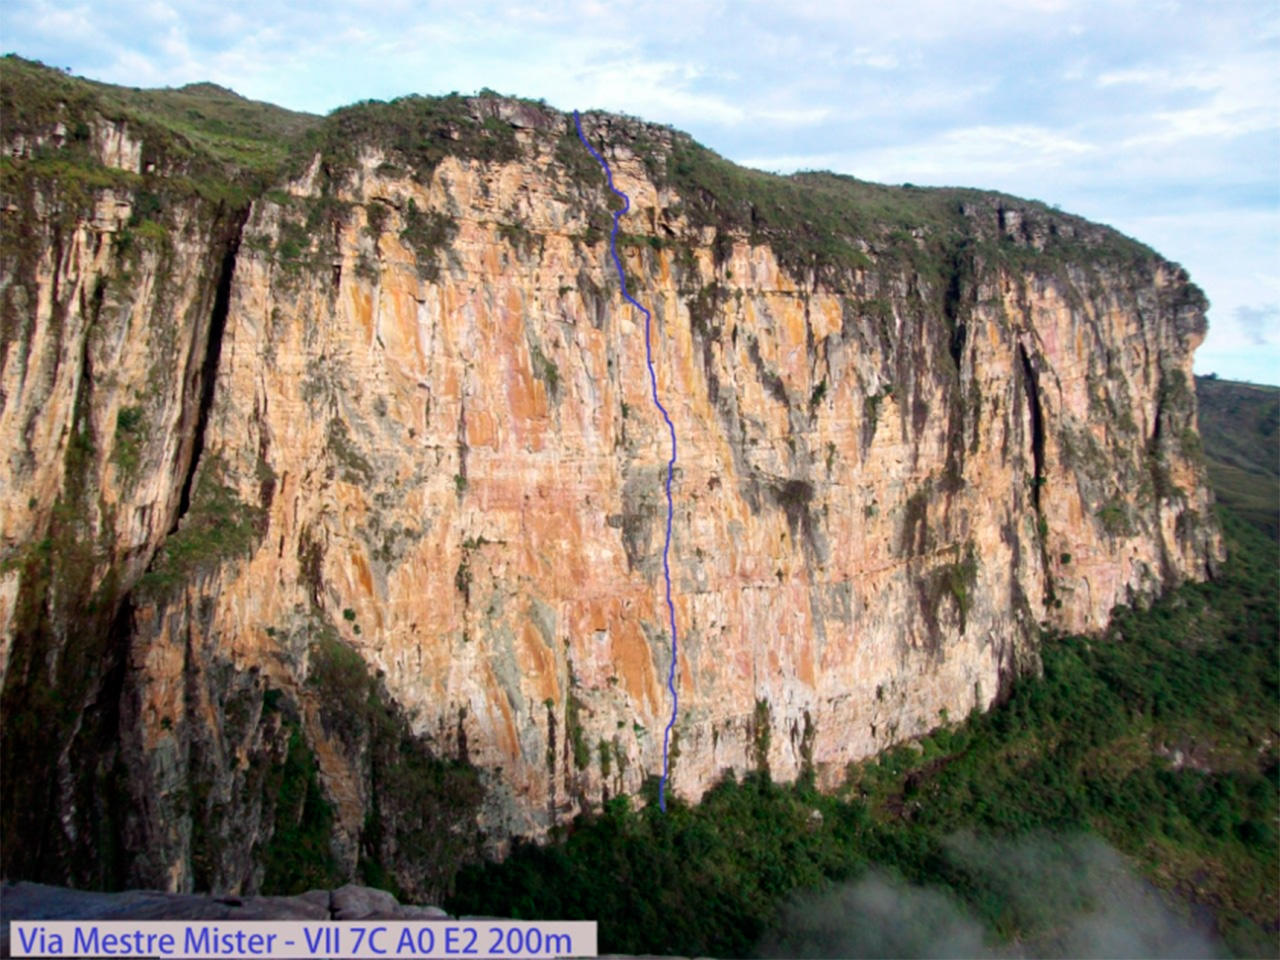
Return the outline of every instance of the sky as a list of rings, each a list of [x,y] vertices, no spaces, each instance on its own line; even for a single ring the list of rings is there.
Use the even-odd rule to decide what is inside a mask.
[[[0,48],[97,80],[142,87],[213,81],[253,98],[319,114],[358,100],[491,89],[570,109],[609,109],[676,126],[733,161],[767,170],[828,169],[879,182],[982,187],[1037,199],[1117,228],[1186,267],[1211,300],[1209,335],[1196,356],[1196,372],[1261,383],[1280,384],[1280,0],[892,0],[679,0],[513,0],[340,0],[220,0],[0,0]]]

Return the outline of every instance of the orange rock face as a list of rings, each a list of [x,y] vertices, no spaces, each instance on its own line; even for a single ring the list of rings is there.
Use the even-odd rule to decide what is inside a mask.
[[[533,834],[661,773],[670,649],[662,589],[666,432],[649,395],[641,317],[622,299],[605,237],[589,229],[609,208],[604,190],[573,181],[545,130],[517,125],[518,158],[497,162],[451,156],[415,176],[374,147],[361,150],[351,174],[324,184],[321,166],[251,205],[229,273],[212,392],[194,454],[189,396],[200,391],[198,321],[164,332],[149,285],[166,257],[170,319],[214,308],[207,223],[138,263],[133,304],[113,293],[98,335],[75,295],[119,268],[95,251],[95,238],[128,220],[129,207],[76,227],[71,244],[44,250],[24,373],[7,354],[0,425],[8,450],[36,423],[29,461],[5,464],[3,533],[10,546],[49,535],[85,358],[103,356],[115,380],[97,380],[93,521],[113,545],[96,576],[121,569],[123,588],[138,583],[182,511],[184,458],[196,457],[193,495],[219,484],[252,514],[245,546],[179,583],[133,591],[125,637],[138,763],[157,801],[150,843],[168,887],[192,887],[191,837],[177,800],[193,764],[185,722],[206,725],[228,804],[250,768],[253,728],[230,725],[213,664],[295,695],[335,814],[335,850],[351,862],[372,798],[352,756],[335,746],[306,680],[314,637],[327,631],[357,650],[438,755],[468,757],[487,787],[481,822],[491,839]],[[1130,265],[1065,261],[1052,273],[978,255],[967,277],[929,276],[871,248],[843,285],[792,275],[770,244],[697,227],[676,187],[656,179],[620,122],[585,118],[631,202],[622,254],[634,296],[651,309],[658,389],[678,432],[671,569],[680,641],[671,790],[695,800],[726,771],[767,767],[785,781],[811,768],[824,788],[839,784],[847,764],[992,703],[1017,672],[1035,668],[1037,627],[1098,630],[1113,607],[1205,573],[1221,552],[1193,439],[1192,352],[1203,334],[1203,304],[1180,269],[1154,258]],[[1029,249],[1045,224],[986,199],[964,210],[975,234]],[[123,477],[119,410],[145,406],[152,426],[131,473]],[[6,656],[19,632],[20,570],[0,579]],[[415,242],[414,217],[448,220],[439,244]],[[32,396],[36,362],[55,367]],[[318,222],[310,212],[324,198],[337,213]],[[303,229],[299,255],[280,252]]]

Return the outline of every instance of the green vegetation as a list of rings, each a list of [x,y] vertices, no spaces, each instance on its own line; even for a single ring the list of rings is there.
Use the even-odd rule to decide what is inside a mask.
[[[553,400],[559,396],[560,376],[557,364],[545,355],[539,344],[530,339],[530,352],[533,375],[545,383],[549,394]]]
[[[258,538],[262,517],[262,508],[243,503],[235,491],[221,482],[226,469],[220,460],[209,456],[200,469],[190,506],[177,532],[168,537],[153,561],[151,567],[138,583],[138,589],[144,593],[159,594],[178,589],[189,583],[196,573],[210,570],[233,557],[248,554]]]
[[[76,196],[82,204],[88,191],[105,186],[124,187],[153,184],[163,193],[196,194],[214,202],[229,201],[236,205],[265,188],[288,156],[291,142],[321,123],[321,118],[253,101],[210,83],[193,84],[179,89],[139,90],[72,77],[33,61],[10,55],[0,59],[0,112],[4,117],[7,137],[47,138],[61,126],[69,134],[60,145],[40,148],[31,159],[5,158],[1,174],[6,191],[14,184],[11,178],[27,173],[58,182],[64,196]],[[142,141],[142,171],[137,175],[103,166],[90,151],[92,126],[99,118],[112,123],[127,122],[132,136]]]
[[[946,852],[953,836],[966,831],[981,839],[1091,832],[1123,851],[1157,886],[1192,898],[1213,912],[1220,932],[1238,953],[1276,955],[1280,729],[1277,719],[1277,572],[1273,548],[1254,531],[1226,516],[1231,556],[1217,582],[1180,587],[1144,612],[1119,607],[1105,639],[1049,635],[1043,645],[1044,676],[1018,679],[1001,706],[850,769],[847,787],[837,797],[816,793],[807,777],[795,786],[774,785],[765,772],[723,782],[695,808],[669,797],[667,815],[657,811],[655,780],[645,786],[646,809],[636,813],[624,797],[557,832],[550,846],[518,845],[504,863],[465,868],[449,906],[452,911],[523,918],[599,920],[601,951],[734,957],[750,955],[792,893],[854,878],[875,864],[911,882],[949,887],[987,927],[992,940],[1023,940],[1045,932],[1058,912],[1052,903],[1041,913],[1019,911],[981,876],[960,870]],[[757,704],[757,735],[769,710]]]
[[[195,83],[176,89],[141,90],[95,84],[106,102],[186,137],[193,149],[201,151],[232,169],[236,168],[271,175],[287,154],[289,141],[320,124],[320,118],[313,115],[291,111],[271,104],[249,100],[230,90],[211,83]]]
[[[978,561],[974,543],[968,542],[963,559],[939,566],[930,572],[928,582],[929,612],[931,622],[936,624],[938,603],[947,596],[955,603],[959,616],[960,633],[964,633],[967,622],[967,617],[972,605],[972,594],[976,581]]]
[[[271,249],[265,237],[250,237],[246,242],[252,247],[269,250],[286,286],[291,285],[307,273],[313,274],[331,271],[337,253],[335,237],[352,216],[354,205],[338,199],[329,190],[325,182],[320,195],[303,199],[287,198],[282,201],[279,234],[275,248]],[[371,281],[377,278],[377,264],[362,257],[357,260],[355,272]]]
[[[811,414],[815,411],[825,397],[828,388],[826,379],[824,378],[816,385],[811,393],[809,404]]]
[[[721,312],[722,306],[730,293],[729,289],[716,282],[700,287],[687,301],[691,328],[696,336],[703,337],[720,338],[723,323]]]
[[[1104,530],[1112,537],[1126,536],[1131,534],[1132,526],[1128,511],[1122,499],[1117,496],[1096,510],[1096,515]]]
[[[756,775],[722,784],[696,809],[672,800],[669,815],[658,814],[654,782],[639,814],[622,798],[562,831],[548,848],[518,846],[507,864],[467,870],[452,904],[455,910],[521,917],[599,919],[604,949],[742,955],[753,949],[789,892],[851,877],[873,862],[915,881],[949,884],[1005,939],[1030,935],[986,889],[948,871],[942,845],[959,829],[1003,836],[1041,829],[1094,831],[1133,857],[1158,885],[1192,891],[1238,948],[1274,951],[1277,789],[1275,549],[1231,523],[1232,560],[1213,584],[1185,586],[1144,613],[1120,609],[1108,638],[1050,637],[1043,646],[1044,676],[1016,681],[1002,707],[855,768],[841,796],[819,796],[807,776],[797,787],[775,786],[767,775],[772,733],[769,703],[757,702],[751,731]],[[364,146],[381,147],[389,158],[381,173],[427,180],[447,155],[480,162],[515,161],[521,151],[492,94],[356,103],[322,119],[250,101],[210,84],[149,92],[94,83],[12,56],[0,59],[0,111],[8,137],[38,144],[27,157],[0,157],[0,194],[20,208],[22,228],[0,237],[0,254],[30,266],[37,195],[54,229],[82,219],[105,188],[132,193],[134,216],[115,241],[122,261],[144,247],[160,255],[172,245],[178,202],[195,199],[202,214],[228,217],[262,194],[286,209],[273,256],[286,275],[332,267],[333,228],[352,212],[332,194]],[[111,836],[66,841],[56,822],[58,763],[80,772],[75,801],[123,824],[131,794],[120,770],[98,766],[119,724],[103,672],[123,672],[125,638],[112,631],[122,587],[92,528],[86,468],[96,443],[86,411],[78,408],[68,444],[66,486],[45,536],[9,561],[23,573],[14,615],[15,642],[8,675],[37,679],[4,687],[4,835],[54,837],[4,858],[6,872],[106,887],[126,883],[126,850]],[[833,174],[771,175],[738,167],[677,134],[670,150],[638,140],[633,146],[652,174],[678,189],[692,225],[713,228],[716,264],[723,267],[737,237],[771,245],[783,266],[803,281],[842,284],[874,264],[906,268],[940,306],[976,260],[1057,276],[1067,263],[1123,262],[1140,273],[1155,260],[1151,251],[1118,234],[1036,204],[981,191],[880,186]],[[388,700],[380,682],[330,628],[312,646],[308,686],[326,730],[367,773],[371,802],[360,840],[359,870],[366,880],[430,900],[448,892],[458,865],[479,850],[474,820],[481,792],[473,769],[435,759]],[[1206,458],[1224,499],[1257,526],[1276,535],[1276,390],[1200,382]],[[299,719],[286,719],[287,748],[265,787],[276,795],[274,835],[263,852],[266,888],[283,893],[329,882],[332,820]],[[144,596],[173,591],[255,545],[262,509],[242,502],[216,459],[205,460],[180,528],[168,538],[137,587]],[[421,277],[434,280],[457,228],[451,217],[408,205],[400,237],[415,252]],[[107,167],[93,152],[96,125],[123,122],[143,149],[138,173]],[[963,623],[977,568],[971,555],[937,569],[928,584],[934,603],[954,599]],[[601,170],[567,126],[553,130],[560,169],[581,188],[602,189]],[[147,434],[143,409],[125,406],[117,416],[112,457],[127,475],[138,468]],[[329,453],[347,482],[366,485],[373,471],[340,422],[329,424]],[[903,505],[903,549],[917,557],[932,548],[925,489]],[[320,197],[299,202],[272,186],[308,165],[317,150],[326,156]],[[694,293],[689,312],[699,335],[718,336],[721,287]],[[995,230],[1006,208],[1047,227],[1044,251]],[[850,305],[851,316],[887,337],[894,304],[880,296]],[[565,730],[578,770],[591,763],[578,700],[569,693]],[[538,345],[530,345],[533,371],[556,397],[561,373]],[[1130,529],[1124,502],[1103,503],[1097,519],[1115,537]],[[10,295],[0,319],[0,346],[17,337],[25,318]],[[886,389],[864,399],[863,445],[873,441]],[[597,243],[611,226],[607,206],[596,203],[587,216],[586,240]],[[454,585],[470,602],[471,551],[484,541],[464,546]],[[798,516],[813,491],[788,484],[777,499]],[[313,543],[298,550],[308,576],[319,581],[319,555]],[[515,248],[527,251],[530,237],[518,223],[499,230]],[[598,741],[602,774],[626,755]],[[374,204],[367,229],[380,236],[390,214]],[[1187,384],[1165,383],[1166,400],[1185,405]],[[808,765],[814,735],[807,717],[802,752]],[[825,399],[825,380],[809,396],[811,410]],[[1193,454],[1196,439],[1185,431],[1174,441]],[[677,263],[692,264],[689,244],[678,244]],[[1152,492],[1169,484],[1155,461]],[[579,275],[585,303],[601,298]],[[789,402],[775,373],[760,373]],[[669,241],[623,236],[658,249]]]
[[[330,419],[327,429],[327,449],[331,457],[341,468],[340,476],[343,482],[365,486],[371,483],[374,476],[374,469],[368,461],[357,449],[345,421],[336,416]]]
[[[134,224],[128,228],[133,239],[145,244],[163,246],[169,242],[169,231],[164,225],[153,220],[147,219],[140,219]]]
[[[480,838],[475,822],[483,791],[476,772],[467,762],[437,759],[422,739],[414,736],[404,715],[388,696],[381,679],[371,676],[362,655],[339,641],[331,628],[322,628],[311,650],[307,685],[319,700],[320,719],[328,736],[339,739],[349,760],[363,766],[369,788],[368,812],[360,837],[360,858],[357,868],[364,881],[414,899],[435,903],[449,892],[460,865],[478,856]],[[324,849],[317,849],[303,861],[313,871],[325,869]],[[282,893],[298,893],[310,888],[298,882],[279,888]],[[290,876],[306,875],[299,866]]]
[[[772,739],[772,718],[770,704],[766,699],[757,699],[752,719],[753,745],[753,757],[756,770],[762,772],[767,772],[769,768],[769,762],[768,758]]]
[[[590,188],[604,188],[606,184],[605,175],[600,165],[588,151],[584,149],[576,131],[572,117],[566,117],[564,127],[557,141],[555,153],[557,164],[565,173],[571,182]]]
[[[146,438],[145,410],[137,406],[122,407],[118,412],[112,459],[120,469],[126,480],[130,480],[135,476],[140,462],[142,446]]]
[[[566,727],[571,744],[575,767],[580,770],[586,769],[590,762],[590,749],[581,720],[583,705],[571,687],[566,703]]]
[[[862,446],[865,452],[874,440],[878,427],[880,408],[883,398],[880,393],[867,395],[864,399],[864,408],[862,424]]]
[[[8,681],[0,690],[4,737],[0,737],[0,837],[0,873],[101,889],[120,889],[126,879],[127,855],[110,814],[120,809],[129,788],[122,763],[106,764],[95,747],[118,737],[116,705],[104,706],[103,694],[119,677],[121,646],[112,628],[123,595],[120,570],[109,563],[115,515],[102,501],[94,483],[101,441],[89,412],[91,396],[83,381],[75,394],[63,455],[63,481],[42,537],[11,547],[0,563],[0,571],[21,576],[9,626]],[[58,821],[58,791],[78,808],[96,810],[100,816],[81,831],[68,830]]]
[[[471,100],[497,102],[497,94],[483,90],[477,99],[453,94],[442,97],[406,96],[386,102],[367,100],[334,111],[309,129],[295,143],[291,163],[291,172],[300,173],[317,151],[323,154],[335,179],[354,169],[358,151],[366,146],[382,148],[396,165],[421,182],[428,182],[433,171],[448,156],[488,162],[511,162],[520,156],[513,126],[492,114],[480,120],[472,115]],[[520,101],[535,110],[542,106],[528,101]]]
[[[944,276],[975,255],[1032,272],[1056,274],[1063,260],[1140,262],[1154,258],[1151,250],[1124,236],[1034,202],[983,191],[956,188],[934,189],[884,186],[829,172],[803,172],[784,177],[740,167],[678,134],[664,168],[652,170],[656,178],[673,185],[684,199],[690,220],[696,227],[712,227],[726,237],[732,232],[771,246],[780,263],[794,276],[846,287],[853,273],[886,260],[900,260],[937,285],[941,297]],[[989,206],[993,225],[999,208],[1016,209],[1024,218],[1047,221],[1052,227],[1043,251],[994,232],[973,242],[973,225],[965,220],[969,210]]]
[[[439,275],[439,254],[447,249],[457,231],[456,223],[445,215],[434,211],[424,213],[418,210],[414,201],[410,199],[405,215],[406,226],[400,235],[401,241],[415,251],[419,276],[425,280],[435,281]]]
[[[455,588],[465,597],[469,598],[472,577],[469,554],[464,552],[461,560],[455,574]]]
[[[655,235],[645,234],[633,234],[620,232],[617,239],[620,247],[642,247],[656,250],[660,250],[675,246],[674,242]]]
[[[365,233],[376,243],[386,230],[386,225],[390,215],[388,205],[375,201],[368,204],[365,209],[366,213],[366,220]]]
[[[360,151],[371,146],[386,155],[379,174],[412,177],[425,184],[445,157],[488,163],[512,162],[522,155],[514,126],[502,117],[512,110],[526,114],[526,127],[554,140],[556,165],[579,190],[601,190],[604,182],[599,166],[578,141],[572,122],[537,103],[482,92],[478,96],[402,97],[388,102],[366,101],[341,108],[322,118],[257,103],[209,83],[172,90],[137,90],[77,79],[11,55],[0,63],[0,102],[9,132],[37,139],[62,128],[68,135],[26,158],[0,158],[0,186],[21,194],[31,181],[56,182],[72,209],[83,212],[94,191],[110,185],[167,195],[194,195],[239,208],[255,195],[286,196],[274,186],[307,170],[318,152],[324,157],[320,190],[326,196],[353,171]],[[850,287],[855,274],[877,265],[913,270],[926,297],[942,302],[956,277],[971,275],[976,258],[1044,275],[1061,275],[1064,261],[1091,264],[1106,260],[1140,267],[1155,261],[1152,251],[1116,233],[1037,203],[977,190],[883,186],[836,174],[808,172],[783,177],[739,167],[678,133],[627,120],[630,143],[657,182],[677,188],[692,226],[714,229],[713,254],[723,267],[737,238],[770,245],[784,267],[798,279]],[[143,143],[143,169],[139,175],[104,167],[88,149],[96,117],[125,122]],[[455,226],[443,214],[415,214],[411,209],[403,236],[419,253],[419,268],[429,280],[439,268],[435,253],[448,244]],[[279,261],[297,266],[314,238],[326,235],[309,222],[307,236],[282,237]],[[1006,210],[1047,237],[1042,251],[1002,226]],[[591,205],[584,240],[599,243],[610,226],[609,208]],[[504,233],[523,257],[537,239],[518,224],[507,224]],[[686,252],[689,244],[654,236],[622,236],[621,241]],[[166,227],[162,217],[146,215],[143,233],[158,241]],[[385,210],[370,214],[369,231],[381,232]]]
[[[1276,454],[1280,424],[1280,388],[1242,383],[1197,376],[1195,385],[1199,406],[1200,435],[1211,481],[1220,502],[1273,539],[1280,538],[1280,467]]]
[[[270,768],[263,793],[275,801],[274,827],[270,840],[260,854],[264,872],[261,892],[265,895],[285,895],[316,889],[326,889],[342,883],[342,877],[331,849],[333,813],[321,790],[316,760],[301,731],[297,718],[287,724],[288,744],[284,763]]]
[[[510,222],[497,225],[497,233],[517,254],[521,259],[527,259],[536,253],[540,255],[544,242],[542,234],[531,231],[519,222]]]

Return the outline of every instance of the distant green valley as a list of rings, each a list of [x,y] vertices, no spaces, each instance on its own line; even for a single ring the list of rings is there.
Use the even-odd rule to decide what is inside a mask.
[[[1211,377],[1196,377],[1200,430],[1211,482],[1220,503],[1273,539],[1280,537],[1280,387],[1235,382]]]

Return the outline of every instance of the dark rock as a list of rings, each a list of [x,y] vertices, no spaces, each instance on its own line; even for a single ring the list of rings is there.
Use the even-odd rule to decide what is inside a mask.
[[[397,899],[386,891],[355,885],[347,885],[333,892],[331,905],[332,917],[337,920],[349,920],[368,919],[379,913],[387,918],[394,916],[400,905]]]
[[[436,906],[401,905],[398,909],[398,919],[405,920],[442,920],[451,919],[447,912]]]

